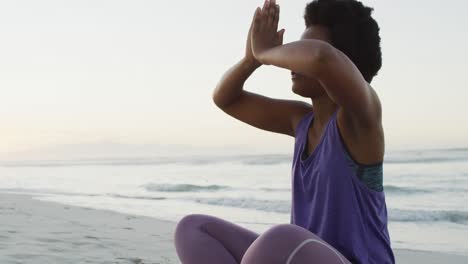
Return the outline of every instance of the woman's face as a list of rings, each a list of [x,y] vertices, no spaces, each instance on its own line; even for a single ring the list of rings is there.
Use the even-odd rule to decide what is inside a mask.
[[[316,79],[292,72],[292,81],[293,83],[292,88],[293,92],[299,95],[304,97],[313,98],[321,95],[325,93],[325,91],[321,85]],[[306,28],[301,37],[301,40],[306,39],[318,39],[324,41],[330,42],[328,32],[326,28],[321,26],[313,25],[307,28]]]

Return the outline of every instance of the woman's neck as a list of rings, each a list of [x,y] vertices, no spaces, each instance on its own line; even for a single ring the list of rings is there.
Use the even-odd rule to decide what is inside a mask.
[[[329,98],[327,94],[323,94],[323,95],[317,97],[311,98],[312,100],[312,110],[314,114],[314,122],[318,127],[322,127],[326,124],[330,117],[338,108],[338,105]]]

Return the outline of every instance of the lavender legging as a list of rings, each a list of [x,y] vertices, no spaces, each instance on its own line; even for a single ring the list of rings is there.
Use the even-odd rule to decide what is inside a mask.
[[[201,214],[191,214],[184,217],[178,222],[174,235],[176,251],[182,264],[351,264],[348,260],[335,249],[310,231],[297,225],[289,224],[280,224],[272,227],[260,235],[243,227],[217,217]]]

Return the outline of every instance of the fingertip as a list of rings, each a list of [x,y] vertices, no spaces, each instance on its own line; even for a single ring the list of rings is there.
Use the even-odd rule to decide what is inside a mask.
[[[254,14],[254,17],[258,19],[259,16],[261,16],[261,9],[258,7],[257,7]]]
[[[280,35],[282,39],[284,37],[285,29],[283,29],[280,31]]]

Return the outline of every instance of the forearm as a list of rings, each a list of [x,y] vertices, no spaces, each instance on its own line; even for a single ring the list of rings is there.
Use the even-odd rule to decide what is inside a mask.
[[[238,98],[241,94],[243,90],[244,83],[259,66],[253,62],[245,59],[242,59],[229,69],[222,77],[217,86],[213,92],[213,99],[216,105],[220,107],[225,106],[229,104]]]
[[[262,64],[275,66],[291,70],[292,71],[307,76],[316,78],[319,73],[321,66],[326,59],[327,55],[331,50],[330,44],[320,40],[307,39],[293,42],[278,46],[264,51],[258,54],[257,58]]]

